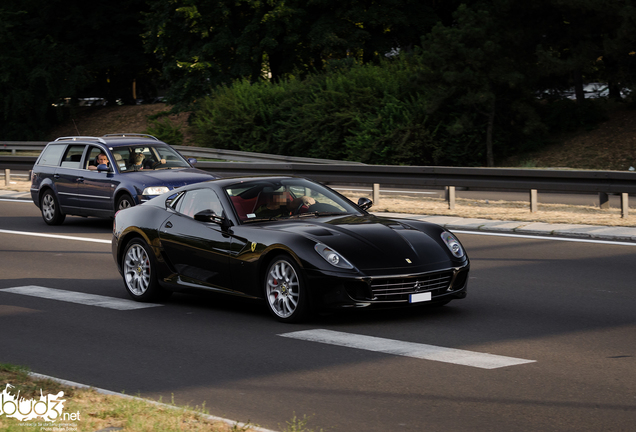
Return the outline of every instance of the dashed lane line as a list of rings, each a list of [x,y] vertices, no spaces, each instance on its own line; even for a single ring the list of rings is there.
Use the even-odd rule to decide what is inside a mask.
[[[24,286],[20,287],[16,287],[0,289],[0,292],[4,292],[41,298],[68,302],[72,303],[99,307],[118,310],[131,310],[163,306],[162,304],[146,303],[142,303],[131,300],[115,298],[78,292],[62,290],[37,286]]]
[[[6,230],[0,229],[0,234],[10,234],[19,235],[40,237],[60,239],[69,240],[89,242],[99,243],[106,244],[110,244],[113,242],[110,240],[97,239],[93,238],[79,237],[61,235],[40,233],[29,232]]]
[[[280,334],[279,336],[327,344],[414,358],[449,363],[486,369],[493,369],[530,363],[536,362],[536,361],[477,352],[402,341],[363,335],[320,329],[316,329]]]

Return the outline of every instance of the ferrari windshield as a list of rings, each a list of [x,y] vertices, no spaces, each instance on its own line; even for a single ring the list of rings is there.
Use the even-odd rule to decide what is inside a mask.
[[[157,145],[139,144],[141,145],[119,146],[112,149],[112,153],[120,172],[131,172],[145,170],[151,170],[181,168],[190,168],[188,162],[177,152],[168,146],[162,145]]]
[[[361,210],[348,200],[331,190],[317,183],[298,178],[291,178],[287,179],[265,179],[254,181],[237,183],[224,188],[230,198],[239,219],[244,222],[248,222],[277,219],[328,215],[353,214],[359,214]]]

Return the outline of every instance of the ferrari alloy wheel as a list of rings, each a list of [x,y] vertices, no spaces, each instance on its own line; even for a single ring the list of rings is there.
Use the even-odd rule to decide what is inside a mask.
[[[278,256],[272,262],[267,270],[265,282],[265,294],[268,307],[270,311],[279,321],[286,322],[295,322],[299,320],[304,316],[307,302],[306,294],[303,285],[300,272],[292,259],[285,256]]]
[[[41,200],[41,211],[43,219],[47,224],[52,225],[58,225],[62,224],[65,219],[66,215],[61,212],[58,202],[54,194],[51,190],[47,190],[44,194]]]
[[[122,261],[122,265],[123,277],[126,289],[132,298],[138,301],[148,301],[158,299],[164,292],[157,282],[156,269],[155,261],[149,246],[142,239],[133,239],[128,245],[125,251]]]

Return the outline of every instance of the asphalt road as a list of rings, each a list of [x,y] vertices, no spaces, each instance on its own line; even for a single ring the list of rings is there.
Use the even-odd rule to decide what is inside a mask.
[[[309,427],[331,431],[633,431],[636,420],[636,291],[634,287],[635,246],[569,242],[463,234],[459,235],[471,258],[470,296],[438,309],[417,308],[320,316],[302,325],[285,325],[272,320],[261,303],[225,297],[176,295],[168,302],[146,309],[120,310],[11,293],[1,289],[35,286],[128,300],[109,251],[111,221],[70,217],[60,228],[45,225],[33,203],[0,202],[0,362],[26,365],[36,372],[110,390],[208,408],[212,414],[279,430],[294,416],[311,416]],[[398,340],[419,346],[453,348],[476,354],[487,353],[533,362],[489,369],[296,339],[280,335],[319,328],[353,335],[386,338],[385,347]],[[39,237],[15,232],[53,234],[64,238]],[[65,236],[106,241],[102,243],[69,239]]]

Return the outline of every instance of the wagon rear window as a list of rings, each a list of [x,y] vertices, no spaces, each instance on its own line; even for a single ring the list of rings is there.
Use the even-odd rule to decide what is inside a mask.
[[[47,165],[58,166],[63,152],[66,146],[64,145],[49,145],[43,151],[38,162],[39,165]]]

